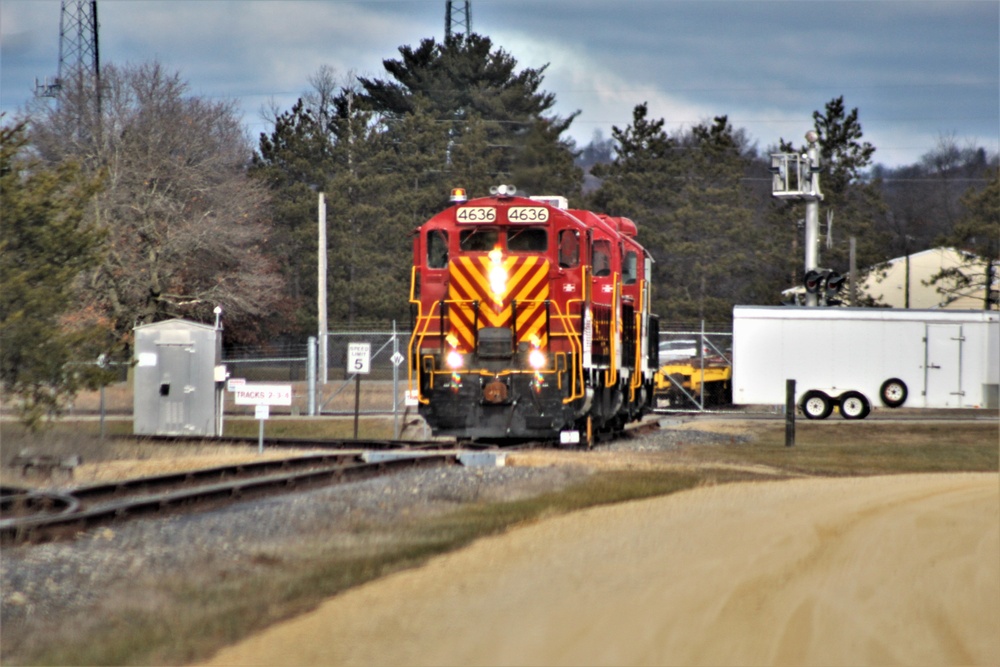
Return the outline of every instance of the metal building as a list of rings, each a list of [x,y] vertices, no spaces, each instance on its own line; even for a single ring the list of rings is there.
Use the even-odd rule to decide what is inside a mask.
[[[135,327],[134,416],[134,435],[221,435],[222,422],[221,405],[225,369],[221,364],[221,330],[211,326],[179,319],[173,319]]]

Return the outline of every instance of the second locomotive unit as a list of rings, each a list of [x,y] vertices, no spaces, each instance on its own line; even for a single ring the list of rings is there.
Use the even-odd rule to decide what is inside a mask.
[[[653,376],[657,366],[657,319],[650,313],[652,260],[636,239],[637,228],[630,219],[570,209],[564,197],[520,197],[512,186],[498,186],[490,196],[469,200],[462,189],[452,191],[452,205],[423,224],[415,235],[410,301],[414,309],[414,327],[409,346],[409,391],[434,434],[489,441],[550,440],[589,445],[598,434],[615,433],[653,408]]]

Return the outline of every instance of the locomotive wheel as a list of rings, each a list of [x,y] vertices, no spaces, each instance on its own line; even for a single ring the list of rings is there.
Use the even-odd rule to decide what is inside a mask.
[[[804,415],[809,419],[825,419],[831,414],[833,407],[833,402],[828,395],[821,391],[815,390],[809,390],[804,396],[801,404]]]
[[[908,389],[905,382],[897,378],[892,378],[887,380],[882,384],[879,392],[881,401],[888,407],[893,408],[900,407],[906,401],[908,394]]]
[[[861,393],[854,391],[850,391],[840,396],[840,412],[844,419],[857,420],[863,419],[870,413],[871,407],[868,400]]]

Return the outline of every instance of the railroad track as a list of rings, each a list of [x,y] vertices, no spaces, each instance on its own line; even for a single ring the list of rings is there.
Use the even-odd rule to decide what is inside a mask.
[[[265,442],[270,449],[313,448],[327,450],[321,453],[219,466],[76,487],[66,492],[37,491],[6,487],[0,488],[0,544],[19,544],[71,538],[92,527],[139,517],[181,511],[194,511],[244,499],[284,493],[349,481],[355,481],[417,467],[459,464],[462,449],[483,450],[495,447],[470,443],[380,440],[332,440],[288,438],[272,439]],[[145,436],[146,440],[167,444],[206,440],[202,437],[176,436]],[[372,462],[365,461],[359,451],[398,451],[399,458],[378,457]],[[626,436],[647,432],[658,427],[656,421],[629,426]],[[224,437],[211,440],[228,444],[256,444],[258,440],[248,437]],[[512,447],[502,447],[502,451],[548,446],[553,443],[526,442]]]
[[[0,504],[0,544],[20,544],[71,538],[92,527],[139,517],[209,508],[236,501],[339,483],[359,480],[419,467],[458,465],[458,453],[439,453],[416,453],[410,456],[366,462],[358,454],[332,453],[223,466],[77,487],[64,493],[36,492],[4,489]]]
[[[317,438],[284,438],[265,437],[263,443],[266,448],[277,449],[368,450],[411,450],[418,451],[430,449],[448,449],[457,447],[453,441],[401,440],[375,439],[349,440],[337,440]],[[139,436],[129,435],[119,435],[114,438],[133,441],[138,440],[163,444],[199,442],[209,441],[213,444],[224,445],[259,445],[259,436],[218,436],[148,435]]]

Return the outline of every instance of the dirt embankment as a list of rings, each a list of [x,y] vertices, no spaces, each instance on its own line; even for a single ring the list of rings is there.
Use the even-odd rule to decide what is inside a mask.
[[[796,480],[705,487],[667,497],[601,508],[546,520],[432,560],[425,566],[376,581],[328,601],[318,609],[218,653],[211,665],[411,665],[544,664],[715,665],[1000,664],[1000,476],[991,473]]]

